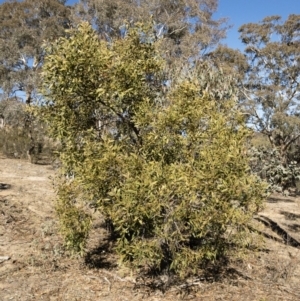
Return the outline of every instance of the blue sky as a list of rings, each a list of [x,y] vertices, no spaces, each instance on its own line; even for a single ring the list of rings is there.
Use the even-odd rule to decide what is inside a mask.
[[[229,47],[236,48],[242,48],[242,44],[239,40],[238,28],[242,25],[246,23],[256,23],[262,20],[265,16],[277,15],[281,16],[284,21],[291,14],[300,14],[300,0],[219,0],[219,7],[217,12],[215,16],[218,18],[221,17],[229,17],[229,23],[234,26],[227,32],[227,39],[222,43],[226,43]]]

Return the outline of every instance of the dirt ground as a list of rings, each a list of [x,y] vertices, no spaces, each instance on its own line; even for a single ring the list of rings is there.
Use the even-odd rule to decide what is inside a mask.
[[[168,300],[212,300],[275,301],[300,300],[300,198],[275,195],[268,199],[265,209],[255,218],[254,227],[260,231],[265,239],[264,248],[240,262],[231,262],[224,270],[216,272],[214,277],[208,277],[206,273],[184,283],[168,286],[168,279],[163,277],[155,279],[146,279],[138,278],[127,270],[118,267],[114,256],[110,251],[109,243],[105,239],[105,229],[100,224],[95,226],[89,244],[89,252],[85,258],[71,258],[64,249],[62,241],[57,232],[57,225],[52,202],[55,197],[51,179],[55,172],[51,165],[33,165],[25,161],[9,159],[0,156],[0,300],[50,300],[82,300],[125,301],[146,300],[153,301]]]

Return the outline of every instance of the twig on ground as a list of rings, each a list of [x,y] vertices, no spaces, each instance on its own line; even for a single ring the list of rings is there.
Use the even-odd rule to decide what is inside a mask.
[[[103,279],[109,284],[108,291],[111,291],[111,282],[106,278],[108,277],[103,276]]]
[[[1,263],[10,259],[10,257],[8,256],[0,256],[0,263]]]

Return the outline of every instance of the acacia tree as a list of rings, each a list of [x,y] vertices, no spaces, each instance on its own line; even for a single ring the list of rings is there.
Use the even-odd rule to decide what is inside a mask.
[[[291,146],[300,136],[300,117],[299,119],[300,108],[299,104],[300,96],[299,86],[300,82],[300,15],[290,15],[286,21],[282,22],[280,16],[275,16],[267,17],[260,22],[256,24],[251,23],[243,25],[239,30],[241,34],[241,40],[246,45],[245,52],[248,64],[242,90],[242,101],[245,111],[248,115],[248,121],[256,130],[264,135],[268,138],[272,148],[277,149],[284,167],[288,165],[288,152]]]
[[[125,33],[124,21],[133,24],[140,21],[147,21],[152,18],[156,38],[163,38],[160,50],[168,60],[169,64],[181,64],[181,59],[186,61],[190,58],[197,58],[217,44],[220,40],[225,37],[227,27],[225,18],[216,20],[212,17],[218,6],[218,0],[183,0],[179,1],[149,0],[136,1],[128,0],[113,0],[109,1],[101,0],[81,0],[75,7],[75,14],[81,19],[83,18],[90,21],[96,28],[101,37],[108,40],[112,37],[121,36]]]
[[[163,269],[184,276],[197,272],[200,263],[238,252],[249,240],[247,225],[252,215],[260,206],[264,196],[264,185],[253,175],[249,175],[248,160],[244,153],[245,141],[249,134],[230,91],[210,94],[205,77],[211,78],[219,76],[208,70],[191,73],[187,71],[173,81],[167,94],[161,94],[163,61],[157,49],[157,44],[149,27],[141,25],[136,28],[128,28],[125,38],[108,42],[102,41],[87,23],[82,23],[77,30],[71,31],[68,39],[63,38],[48,47],[43,72],[43,83],[45,100],[37,110],[39,116],[48,123],[51,135],[63,143],[60,157],[62,161],[62,173],[72,175],[71,179],[63,179],[59,188],[56,207],[61,223],[61,229],[69,245],[79,251],[84,251],[94,209],[104,215],[111,223],[116,239],[115,248],[122,261],[137,268]],[[218,99],[212,98],[214,94],[219,95]]]

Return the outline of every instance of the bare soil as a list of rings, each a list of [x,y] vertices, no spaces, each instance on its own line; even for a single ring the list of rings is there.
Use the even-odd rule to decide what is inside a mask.
[[[152,301],[169,300],[214,300],[275,301],[300,300],[300,198],[275,195],[268,199],[265,209],[254,219],[254,228],[262,233],[265,239],[264,249],[255,252],[244,260],[239,262],[231,262],[223,269],[212,271],[210,275],[205,271],[196,278],[180,283],[169,285],[168,278],[138,278],[127,270],[118,266],[115,256],[110,250],[110,243],[106,239],[106,231],[101,223],[95,225],[89,244],[88,253],[85,258],[72,258],[65,250],[61,239],[57,231],[57,222],[53,206],[55,194],[51,179],[55,172],[51,165],[34,165],[24,161],[0,157],[0,300],[50,300],[101,300],[105,301],[146,300]]]

